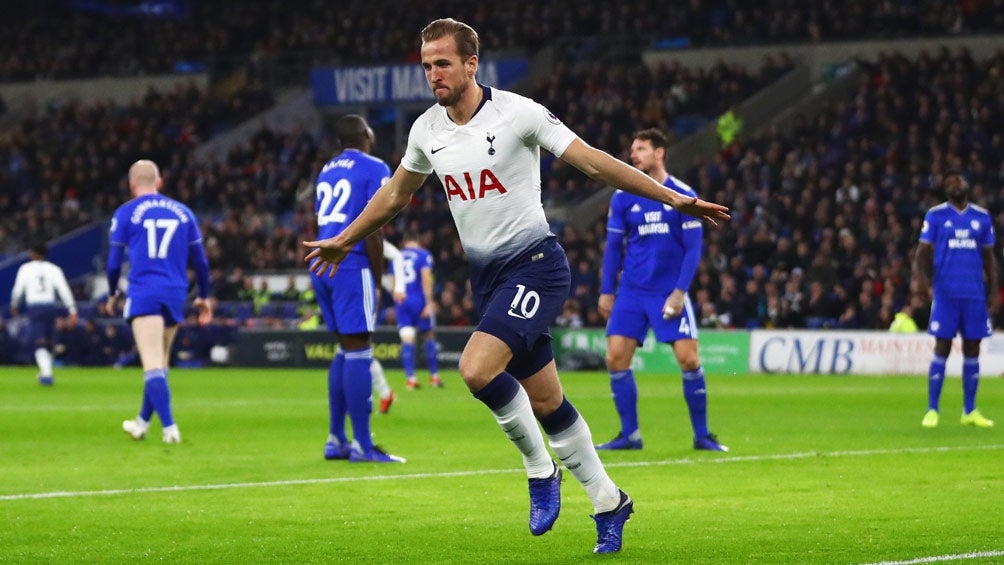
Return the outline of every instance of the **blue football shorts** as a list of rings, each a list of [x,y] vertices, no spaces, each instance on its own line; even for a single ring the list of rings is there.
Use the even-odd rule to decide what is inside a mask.
[[[356,268],[343,266],[338,269],[333,277],[329,278],[326,273],[321,277],[311,272],[311,278],[320,310],[329,331],[345,334],[373,333],[375,326],[377,297],[375,285],[370,268]]]
[[[425,319],[420,316],[425,304],[424,296],[418,295],[408,296],[405,301],[395,306],[398,328],[410,327],[414,327],[423,332],[431,330],[435,322],[435,316],[431,315]]]
[[[482,317],[476,330],[493,335],[507,344],[514,355],[507,369],[516,379],[523,379],[533,375],[553,360],[549,328],[560,312],[569,294],[571,277],[566,255],[556,241],[548,239],[505,269],[492,289],[474,289],[475,307]]]
[[[686,339],[697,339],[698,333],[693,307],[689,296],[685,296],[683,311],[668,320],[663,318],[663,310],[668,294],[631,292],[622,290],[617,293],[606,331],[607,336],[616,335],[623,336],[637,340],[639,345],[643,344],[649,329],[653,331],[658,342],[668,343]]]
[[[130,290],[124,308],[123,317],[129,321],[137,317],[153,315],[161,316],[164,320],[165,327],[173,327],[179,324],[184,318],[184,308],[186,301],[186,293],[182,292],[171,296],[164,296],[138,292]]]
[[[986,302],[983,298],[959,298],[935,296],[932,305],[928,333],[938,338],[953,339],[960,331],[963,339],[974,340],[980,340],[991,336],[992,328]]]

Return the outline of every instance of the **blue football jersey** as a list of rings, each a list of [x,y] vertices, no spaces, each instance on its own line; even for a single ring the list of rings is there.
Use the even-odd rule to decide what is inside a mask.
[[[605,269],[621,270],[619,288],[645,292],[670,293],[676,288],[687,290],[701,252],[703,225],[699,220],[678,212],[669,205],[618,190],[611,199],[607,230],[612,234],[620,234],[628,240],[621,265],[604,265]],[[664,184],[667,188],[688,196],[697,196],[687,184],[670,175]],[[683,266],[689,249],[691,265]],[[682,270],[687,271],[687,280],[680,281]]]
[[[995,238],[991,217],[985,209],[971,204],[964,210],[960,212],[946,202],[930,209],[925,216],[919,241],[934,245],[934,273],[933,288],[935,296],[982,299],[986,297],[983,270],[983,247],[994,245]]]
[[[379,188],[390,179],[390,169],[383,161],[355,149],[347,149],[327,163],[323,168],[317,179],[315,209],[318,226],[318,239],[327,239],[340,234],[352,221],[356,219]],[[341,264],[342,266],[365,267],[369,265],[364,242],[360,241],[353,248]]]
[[[160,194],[148,194],[133,199],[118,208],[113,217],[110,232],[110,245],[125,247],[130,264],[128,279],[131,294],[136,290],[154,294],[170,294],[187,291],[189,283],[187,270],[191,245],[201,245],[202,238],[195,216],[186,205]]]
[[[402,274],[394,273],[397,276],[403,276],[405,284],[405,291],[408,299],[415,297],[420,297],[424,299],[424,292],[422,284],[421,270],[425,268],[432,269],[433,265],[433,259],[431,253],[424,249],[412,247],[406,247],[401,250],[403,258],[402,262],[404,271]]]

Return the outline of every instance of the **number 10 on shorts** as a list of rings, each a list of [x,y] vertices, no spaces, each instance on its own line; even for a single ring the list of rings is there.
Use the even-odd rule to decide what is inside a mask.
[[[524,284],[517,284],[515,296],[511,303],[508,315],[518,318],[525,319],[532,318],[536,313],[540,305],[540,298],[538,292],[531,290],[528,292]]]

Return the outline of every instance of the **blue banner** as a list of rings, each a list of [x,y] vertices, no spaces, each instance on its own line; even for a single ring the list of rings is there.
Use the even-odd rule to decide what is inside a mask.
[[[325,68],[312,69],[310,79],[316,105],[381,104],[400,102],[433,101],[433,95],[425,76],[424,70],[419,64],[378,66]],[[528,75],[528,62],[524,59],[504,59],[489,61],[480,61],[477,78],[479,83],[500,88],[505,88]]]

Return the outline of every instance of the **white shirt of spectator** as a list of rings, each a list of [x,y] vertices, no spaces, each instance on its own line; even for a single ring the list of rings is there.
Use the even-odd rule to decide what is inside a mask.
[[[490,262],[517,256],[548,236],[550,232],[541,201],[540,154],[541,147],[560,157],[577,136],[545,108],[532,100],[507,91],[483,87],[488,98],[467,124],[458,126],[448,116],[445,107],[432,106],[415,121],[410,132],[407,149],[401,164],[407,170],[421,174],[436,173],[443,184],[465,253],[472,264],[483,266]]]
[[[17,273],[11,297],[11,304],[17,305],[23,296],[27,306],[55,304],[57,296],[72,314],[76,312],[75,301],[63,272],[58,266],[43,259],[22,264]]]

